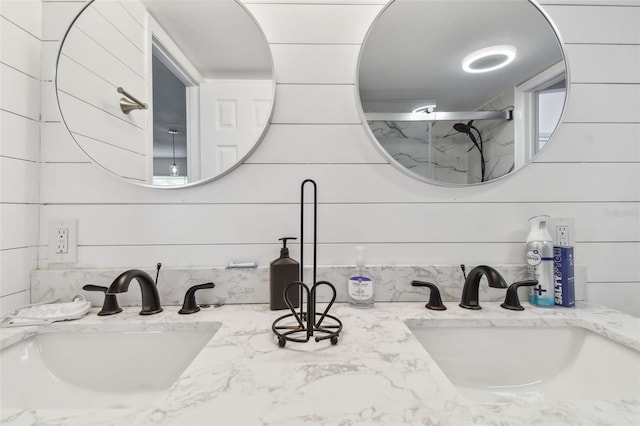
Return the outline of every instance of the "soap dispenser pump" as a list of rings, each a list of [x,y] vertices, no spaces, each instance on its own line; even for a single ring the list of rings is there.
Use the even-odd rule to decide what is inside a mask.
[[[366,247],[362,246],[357,246],[356,269],[355,275],[349,277],[347,286],[349,303],[353,306],[360,307],[372,307],[374,304],[374,282],[371,276],[367,272],[365,266],[365,253]]]
[[[286,245],[288,240],[295,240],[298,238],[292,237],[285,237],[278,239],[284,243],[280,253],[280,257],[270,263],[270,310],[280,310],[288,308],[284,296],[284,292],[287,286],[291,283],[299,280],[299,273],[300,267],[299,263],[290,257],[289,250]],[[299,306],[299,286],[292,286],[287,295],[294,308]]]

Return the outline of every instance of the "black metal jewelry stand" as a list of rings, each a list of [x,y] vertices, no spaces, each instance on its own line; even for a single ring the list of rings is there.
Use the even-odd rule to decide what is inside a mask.
[[[307,343],[315,333],[320,333],[315,338],[316,342],[329,339],[333,345],[337,344],[339,335],[342,329],[342,322],[334,316],[327,314],[336,299],[336,290],[333,284],[327,281],[316,282],[317,256],[317,186],[314,180],[306,179],[301,183],[301,198],[300,207],[301,211],[300,250],[300,281],[289,283],[283,292],[284,299],[291,312],[276,319],[272,326],[273,332],[277,335],[279,347],[284,347],[287,341]],[[303,275],[304,267],[304,188],[306,183],[313,183],[314,193],[313,260],[313,284],[311,288],[304,283]],[[316,298],[317,288],[325,285],[332,291],[332,297],[324,311],[320,313],[316,311]],[[299,312],[294,307],[289,295],[294,286],[300,288]],[[288,319],[293,319],[296,321],[285,321]],[[285,322],[291,323],[285,325]]]

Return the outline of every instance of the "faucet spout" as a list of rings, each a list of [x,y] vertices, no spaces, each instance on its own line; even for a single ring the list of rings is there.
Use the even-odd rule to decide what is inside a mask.
[[[506,288],[508,287],[505,281],[498,271],[491,267],[484,265],[480,265],[472,269],[465,281],[462,293],[462,298],[459,306],[463,308],[476,310],[481,309],[479,302],[479,285],[482,277],[486,276],[489,286],[495,288]]]
[[[117,277],[106,291],[107,295],[127,292],[129,287],[130,282],[134,279],[139,283],[142,296],[142,309],[139,315],[149,315],[161,312],[163,309],[161,308],[159,296],[156,285],[150,275],[141,270],[134,269],[126,271]]]

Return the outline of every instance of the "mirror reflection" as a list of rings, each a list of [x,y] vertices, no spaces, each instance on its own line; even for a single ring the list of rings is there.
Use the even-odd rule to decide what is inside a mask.
[[[270,120],[275,89],[271,53],[263,33],[244,7],[235,0],[94,0],[87,5],[69,28],[59,52],[56,77],[57,97],[63,120],[76,142],[91,159],[111,172],[131,182],[155,186],[181,186],[205,181],[226,174],[245,159],[255,148],[262,137]]]
[[[394,165],[414,177],[436,183],[459,185],[487,182],[508,174],[526,165],[544,147],[560,121],[566,98],[566,68],[562,48],[554,29],[544,14],[528,0],[395,0],[381,14],[371,28],[361,51],[358,74],[358,89],[363,113],[376,144]]]

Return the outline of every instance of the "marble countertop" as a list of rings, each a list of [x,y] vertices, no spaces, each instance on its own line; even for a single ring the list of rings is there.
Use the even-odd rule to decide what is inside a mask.
[[[358,309],[345,304],[335,304],[331,311],[345,325],[335,347],[328,341],[300,343],[289,342],[281,349],[271,329],[272,322],[286,311],[269,311],[267,304],[227,305],[205,309],[193,315],[178,315],[179,306],[166,306],[162,313],[150,316],[138,316],[139,308],[125,308],[123,313],[110,317],[97,317],[95,308],[83,319],[39,327],[8,328],[0,330],[0,347],[5,347],[41,331],[95,331],[191,328],[221,327],[167,393],[153,405],[132,409],[92,409],[2,410],[0,421],[3,425],[180,425],[456,425],[640,425],[640,401],[564,401],[537,403],[481,404],[461,397],[404,323],[408,320],[422,320],[433,323],[477,320],[486,325],[570,325],[584,327],[640,351],[640,319],[605,308],[579,302],[574,309],[547,309],[528,306],[524,312],[506,311],[494,302],[483,303],[480,312],[461,309],[454,303],[447,303],[448,311],[437,312],[424,309],[424,302],[377,303],[372,309]],[[9,392],[11,384],[2,383],[2,392]]]

